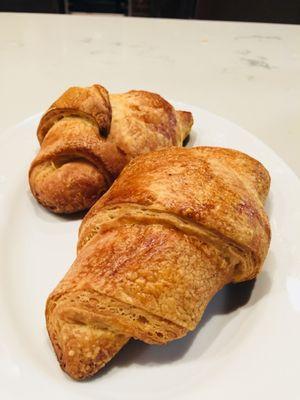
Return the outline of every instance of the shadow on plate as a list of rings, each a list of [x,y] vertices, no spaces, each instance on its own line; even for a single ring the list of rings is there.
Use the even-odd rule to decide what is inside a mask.
[[[71,221],[82,220],[88,211],[89,210],[85,210],[80,212],[69,214],[56,214],[50,211],[37,202],[37,201],[33,196],[30,191],[28,189],[27,194],[30,202],[35,213],[37,217],[45,221],[46,222],[52,222],[56,223],[59,219],[61,221],[59,222],[67,221]]]
[[[270,291],[271,285],[271,280],[267,271],[263,271],[258,278],[253,280],[236,284],[230,284],[225,287],[215,295],[207,307],[197,328],[182,339],[176,340],[166,345],[148,345],[142,342],[135,340],[131,340],[114,358],[102,371],[93,378],[107,374],[114,368],[126,367],[132,364],[149,365],[171,363],[182,358],[189,349],[198,335],[201,334],[204,329],[215,316],[220,315],[227,316],[222,319],[218,325],[218,329],[214,326],[202,339],[201,345],[197,347],[194,357],[199,357],[210,347],[221,331],[230,321],[236,314],[235,312],[242,307],[250,307],[258,302]]]
[[[188,144],[190,140],[191,135],[190,134],[184,139],[183,143],[183,147],[186,147]]]
[[[183,143],[183,147],[188,147],[186,148],[194,147],[197,137],[197,132],[192,129],[188,136],[184,139]]]

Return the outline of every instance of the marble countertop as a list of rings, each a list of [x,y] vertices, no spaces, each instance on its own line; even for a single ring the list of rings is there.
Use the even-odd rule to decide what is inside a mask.
[[[1,109],[0,132],[28,117],[47,108],[53,100],[71,85],[83,86],[98,82],[113,92],[125,91],[134,88],[155,91],[168,98],[199,106],[233,121],[257,136],[277,152],[300,177],[300,26],[293,25],[150,19],[104,16],[27,14],[0,13],[0,105]]]

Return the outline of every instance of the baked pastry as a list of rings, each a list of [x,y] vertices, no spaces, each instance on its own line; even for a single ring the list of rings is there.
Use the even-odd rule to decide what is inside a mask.
[[[77,258],[66,275],[48,298],[46,309],[47,329],[61,367],[73,378],[82,379],[97,373],[132,337],[151,344],[163,344],[183,336],[196,327],[208,303],[217,291],[230,282],[239,282],[252,279],[259,273],[267,253],[270,241],[270,226],[263,205],[269,190],[270,179],[267,171],[258,161],[238,151],[220,148],[200,147],[191,149],[173,148],[154,152],[135,158],[125,169],[110,189],[93,207],[85,217],[80,227]]]
[[[191,113],[187,112],[176,111],[170,104],[159,95],[144,91],[132,91],[122,94],[109,94],[100,84],[86,88],[72,87],[65,92],[49,109],[41,119],[37,133],[41,148],[31,165],[29,173],[29,180],[32,193],[41,204],[56,213],[72,213],[90,208],[101,195],[107,190],[129,160],[140,154],[165,147],[182,145],[183,141],[190,131],[193,121]]]

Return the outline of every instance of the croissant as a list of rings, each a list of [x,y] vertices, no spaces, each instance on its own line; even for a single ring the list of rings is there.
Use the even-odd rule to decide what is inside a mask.
[[[65,92],[48,110],[41,119],[37,132],[38,139],[41,145],[41,149],[31,165],[29,173],[29,181],[31,190],[36,199],[44,206],[56,213],[72,213],[90,208],[101,195],[107,190],[126,164],[135,156],[157,149],[170,146],[181,146],[183,141],[190,131],[193,121],[191,112],[175,111],[173,107],[159,95],[143,91],[132,91],[122,94],[108,94],[107,90],[98,84],[87,88],[72,87]]]
[[[260,271],[270,243],[270,226],[263,205],[269,190],[270,180],[268,172],[258,161],[238,151],[222,148],[202,147],[187,149],[173,147],[150,153],[136,158],[126,167],[110,189],[91,209],[85,217],[80,227],[77,258],[65,276],[48,298],[46,309],[46,321],[49,335],[62,369],[75,379],[82,379],[97,373],[132,337],[151,344],[163,344],[182,337],[196,327],[208,303],[217,291],[230,282],[240,282],[254,278]]]

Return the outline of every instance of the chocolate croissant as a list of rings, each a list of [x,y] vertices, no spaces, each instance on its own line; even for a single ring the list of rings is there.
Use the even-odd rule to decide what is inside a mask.
[[[270,180],[268,172],[258,161],[238,151],[220,148],[199,147],[190,149],[174,148],[161,150],[138,157],[128,165],[110,189],[93,207],[85,217],[80,227],[77,258],[64,278],[48,298],[46,309],[47,330],[62,369],[75,379],[82,379],[97,373],[132,337],[151,344],[163,344],[182,337],[196,327],[208,303],[217,291],[230,282],[239,282],[252,279],[259,273],[267,253],[270,241],[270,226],[263,205],[269,190]]]
[[[37,132],[38,139],[41,145],[41,149],[31,165],[29,173],[29,181],[32,193],[41,204],[56,213],[72,213],[90,208],[101,195],[107,190],[126,164],[137,155],[165,147],[174,146],[182,146],[183,141],[190,131],[193,121],[191,113],[176,110],[158,94],[142,91],[132,91],[122,94],[109,94],[100,84],[86,88],[72,87],[65,92],[49,109],[41,119]]]

